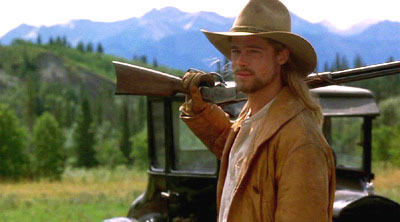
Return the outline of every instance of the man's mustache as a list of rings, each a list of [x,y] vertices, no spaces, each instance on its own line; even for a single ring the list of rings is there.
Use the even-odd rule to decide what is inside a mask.
[[[253,75],[254,75],[254,71],[252,69],[240,67],[236,67],[238,68],[234,68],[232,71],[234,75],[235,73],[235,75],[239,72],[243,71],[248,72]]]

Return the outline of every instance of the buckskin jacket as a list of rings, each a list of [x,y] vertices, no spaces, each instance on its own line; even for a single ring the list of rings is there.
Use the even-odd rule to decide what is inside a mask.
[[[275,101],[270,108],[266,116],[262,120],[265,124],[260,125],[256,134],[253,145],[253,151],[248,158],[247,165],[241,169],[239,180],[235,188],[227,221],[232,222],[254,221],[277,222],[319,222],[332,221],[332,216],[335,186],[335,167],[332,152],[319,127],[312,119],[311,114],[295,96],[285,87],[279,92]],[[229,153],[238,131],[233,125],[228,116],[222,109],[215,105],[210,105],[201,113],[193,117],[185,116],[180,116],[189,127],[202,141],[221,161],[217,191],[217,210],[219,208],[229,160]]]

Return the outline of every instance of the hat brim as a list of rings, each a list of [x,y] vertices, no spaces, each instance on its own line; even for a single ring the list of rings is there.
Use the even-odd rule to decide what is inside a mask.
[[[286,46],[289,50],[291,59],[305,76],[314,71],[317,64],[317,58],[316,53],[313,47],[307,40],[300,36],[296,34],[289,32],[282,31],[262,32],[255,33],[247,32],[212,32],[202,29],[201,31],[205,34],[209,41],[225,56],[230,60],[231,42],[231,38],[237,36],[257,36],[270,39],[281,43]]]

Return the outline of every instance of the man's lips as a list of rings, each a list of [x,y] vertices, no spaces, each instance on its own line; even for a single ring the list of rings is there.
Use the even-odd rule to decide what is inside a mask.
[[[234,74],[241,76],[244,76],[253,75],[249,72],[238,72]]]
[[[238,78],[242,78],[240,79],[244,78],[247,78],[252,76],[253,75],[249,72],[237,72],[236,74],[235,72],[235,76]]]
[[[246,79],[251,77],[255,75],[254,74],[253,70],[246,68],[237,68],[233,70],[233,74],[234,73],[236,79]]]

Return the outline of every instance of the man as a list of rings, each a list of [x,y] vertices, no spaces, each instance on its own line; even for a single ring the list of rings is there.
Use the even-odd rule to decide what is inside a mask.
[[[269,221],[284,222],[295,221],[320,222],[331,221],[335,187],[335,170],[332,152],[321,131],[322,117],[320,106],[314,102],[304,81],[304,77],[316,68],[316,55],[312,46],[303,38],[290,32],[291,26],[289,13],[285,6],[277,0],[250,0],[235,21],[230,32],[215,32],[203,31],[214,46],[232,61],[234,80],[238,89],[248,94],[248,100],[239,117],[234,123],[230,121],[228,115],[217,106],[203,101],[198,86],[202,82],[215,83],[211,75],[200,73],[187,73],[183,79],[183,85],[191,92],[181,107],[182,118],[191,129],[202,141],[221,161],[217,193],[218,221]]]

